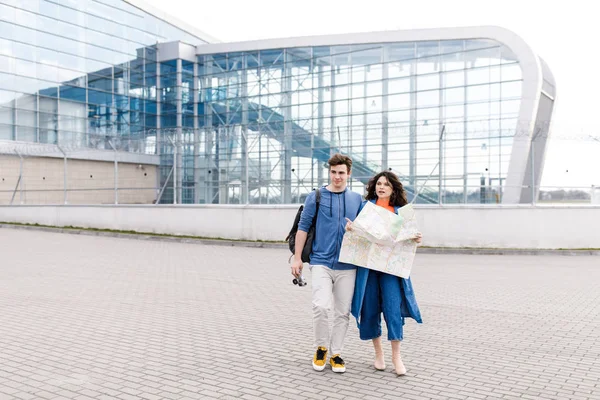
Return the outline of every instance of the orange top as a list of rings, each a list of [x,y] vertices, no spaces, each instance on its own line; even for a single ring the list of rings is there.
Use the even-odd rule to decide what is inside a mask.
[[[378,206],[380,206],[384,208],[393,213],[395,213],[395,210],[393,206],[389,205],[389,199],[387,200],[383,200],[377,199],[376,204]]]

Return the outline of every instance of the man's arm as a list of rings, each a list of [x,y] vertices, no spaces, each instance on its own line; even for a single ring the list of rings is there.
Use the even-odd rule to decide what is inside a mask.
[[[316,196],[315,192],[310,193],[305,202],[304,208],[298,225],[298,229],[295,238],[295,247],[294,256],[291,267],[291,271],[293,276],[298,277],[302,275],[303,263],[301,258],[303,249],[307,239],[307,233],[312,223],[316,210]]]
[[[294,257],[291,268],[292,268],[292,274],[297,278],[301,276],[303,267],[303,263],[301,257],[304,246],[306,242],[307,236],[307,232],[302,231],[298,230],[295,237],[295,250]]]

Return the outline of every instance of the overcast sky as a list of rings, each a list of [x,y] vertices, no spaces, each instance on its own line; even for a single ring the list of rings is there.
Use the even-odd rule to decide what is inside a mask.
[[[146,0],[146,2],[225,42],[285,37],[385,30],[490,25],[497,25],[511,30],[520,36],[549,64],[557,83],[557,100],[553,121],[552,134],[555,138],[549,144],[542,182],[542,186],[581,186],[600,185],[600,122],[597,116],[600,112],[600,105],[593,93],[600,93],[600,51],[597,46],[600,33],[597,12],[592,11],[593,1],[577,0],[566,1],[516,0],[491,1],[477,0],[376,0],[362,1],[316,0],[291,1],[279,0],[230,0],[226,1]],[[588,135],[598,139],[582,139]]]

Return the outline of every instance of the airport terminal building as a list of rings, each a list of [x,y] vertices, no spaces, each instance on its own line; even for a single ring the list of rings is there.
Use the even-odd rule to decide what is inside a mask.
[[[341,152],[354,158],[351,187],[360,194],[369,178],[385,168],[397,173],[411,197],[417,192],[421,203],[530,203],[541,178],[555,94],[555,81],[546,63],[517,35],[499,27],[477,27],[375,32],[224,43],[137,0],[0,0],[0,204],[21,200],[22,204],[85,203],[286,204],[303,202],[308,192],[328,181],[326,162],[332,153]]]

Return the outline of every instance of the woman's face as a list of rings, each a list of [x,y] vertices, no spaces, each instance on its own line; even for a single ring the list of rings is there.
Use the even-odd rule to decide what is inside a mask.
[[[391,185],[385,176],[381,176],[376,183],[376,193],[378,198],[381,199],[389,199],[392,193],[393,189]]]

